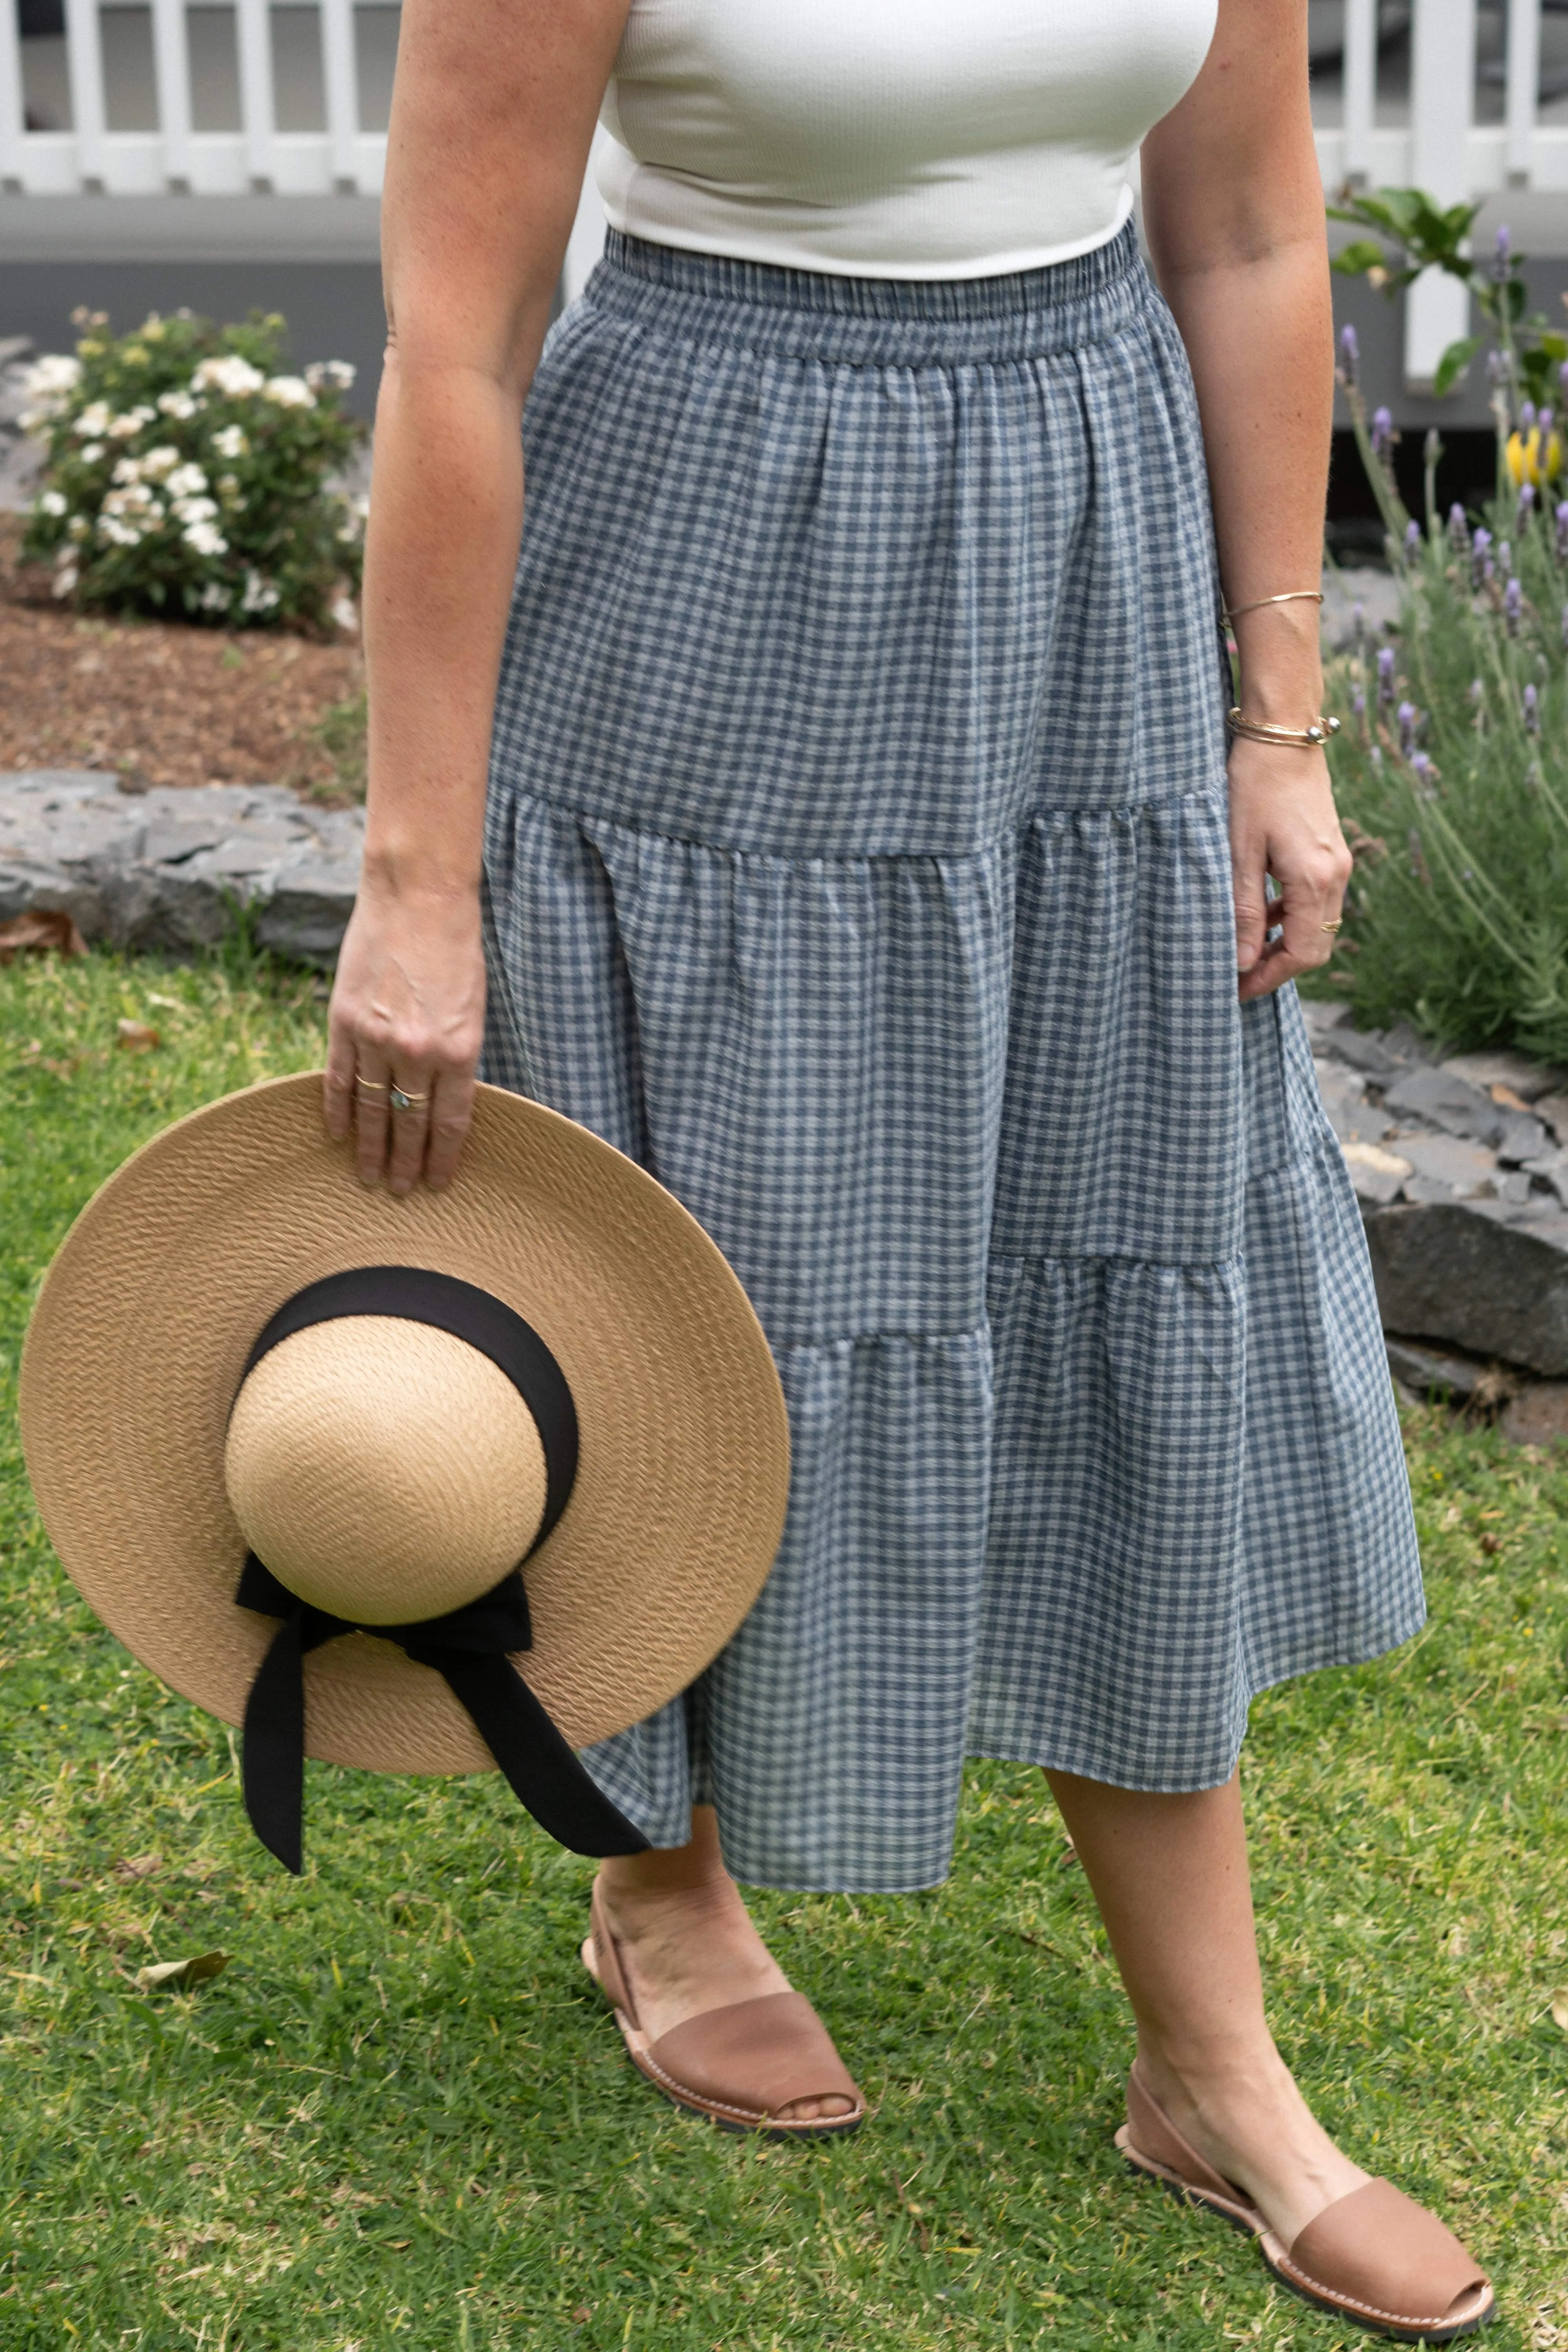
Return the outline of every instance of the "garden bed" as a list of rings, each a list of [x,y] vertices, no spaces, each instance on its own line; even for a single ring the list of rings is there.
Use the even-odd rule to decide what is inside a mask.
[[[357,643],[319,641],[278,629],[231,631],[177,623],[100,618],[62,610],[50,597],[47,571],[18,563],[19,519],[0,516],[0,674],[7,682],[0,708],[0,769],[105,769],[153,785],[272,782],[327,800],[351,797],[354,789],[358,730],[353,710],[363,689],[363,660]]]

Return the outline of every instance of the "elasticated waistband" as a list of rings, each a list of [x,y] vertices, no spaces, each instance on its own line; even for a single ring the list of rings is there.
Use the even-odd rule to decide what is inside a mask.
[[[1111,240],[1081,255],[1038,269],[996,277],[951,280],[896,280],[814,273],[668,247],[611,230],[584,299],[602,312],[688,340],[862,365],[948,365],[1037,356],[1104,341],[1130,326],[1151,299],[1152,288],[1130,220]]]

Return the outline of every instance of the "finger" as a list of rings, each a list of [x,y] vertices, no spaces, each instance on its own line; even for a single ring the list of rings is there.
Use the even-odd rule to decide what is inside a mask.
[[[1301,971],[1327,962],[1332,951],[1333,934],[1324,927],[1335,919],[1340,893],[1337,888],[1308,889],[1300,885],[1286,887],[1281,914],[1284,950]]]
[[[323,1114],[328,1133],[336,1141],[344,1141],[352,1129],[354,1116],[353,1082],[356,1066],[355,1043],[346,1023],[331,1016],[329,1030],[329,1049],[323,1080]]]
[[[375,1183],[385,1168],[390,1120],[387,1066],[384,1055],[361,1043],[353,1088],[356,1171],[363,1182]]]
[[[429,1118],[425,1172],[427,1183],[435,1190],[444,1189],[451,1181],[471,1118],[475,1090],[475,1072],[471,1065],[466,1068],[442,1070],[436,1077]]]
[[[425,1161],[434,1074],[428,1069],[401,1070],[394,1082],[399,1092],[409,1098],[406,1108],[393,1101],[390,1109],[390,1151],[387,1169],[389,1187],[395,1193],[407,1193],[417,1181]]]
[[[1269,921],[1264,859],[1260,849],[1254,855],[1238,844],[1233,850],[1233,887],[1237,942],[1237,969],[1244,975],[1253,968],[1263,951]]]

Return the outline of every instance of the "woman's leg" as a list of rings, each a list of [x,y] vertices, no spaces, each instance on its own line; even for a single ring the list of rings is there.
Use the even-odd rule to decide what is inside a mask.
[[[685,1847],[608,1859],[600,1865],[599,1887],[643,2031],[652,2042],[694,2015],[732,2003],[790,1990],[788,1980],[768,1951],[722,1862],[713,1809],[697,1806],[692,1812],[692,1840]],[[794,2102],[777,2111],[779,2120],[809,2120],[849,2112],[851,2101],[836,2095]]]
[[[1217,2169],[1247,2189],[1287,2246],[1323,2207],[1363,2184],[1369,2177],[1341,2154],[1312,2116],[1273,2042],[1264,2013],[1238,1776],[1219,1789],[1188,1794],[1146,1794],[1052,1771],[1047,1776],[1094,1893],[1137,2023],[1140,2069],[1173,2124]]]

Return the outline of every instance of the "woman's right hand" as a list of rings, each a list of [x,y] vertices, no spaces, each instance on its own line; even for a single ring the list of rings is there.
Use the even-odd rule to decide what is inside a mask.
[[[401,887],[366,875],[347,929],[331,1001],[324,1108],[328,1131],[338,1141],[354,1134],[357,1172],[367,1184],[385,1177],[392,1192],[406,1193],[421,1177],[435,1190],[450,1183],[470,1118],[484,1019],[486,980],[478,885],[452,888]],[[407,1110],[391,1107],[393,1087],[415,1100]]]

